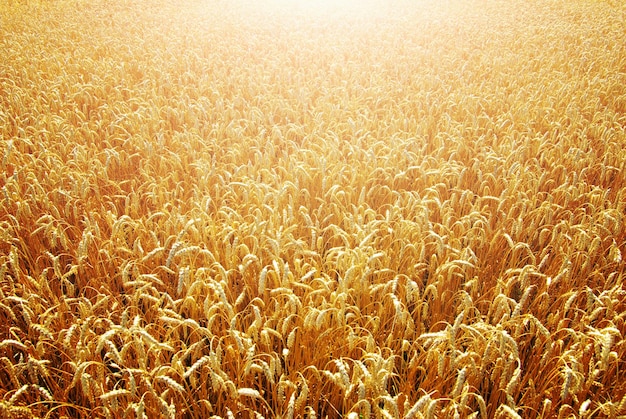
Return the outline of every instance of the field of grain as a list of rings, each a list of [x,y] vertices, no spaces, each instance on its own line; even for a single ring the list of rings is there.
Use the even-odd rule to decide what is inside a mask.
[[[319,2],[300,0],[6,0],[0,6],[0,417],[93,418],[370,418],[593,418],[626,416],[626,87],[626,4],[599,0],[382,0]]]

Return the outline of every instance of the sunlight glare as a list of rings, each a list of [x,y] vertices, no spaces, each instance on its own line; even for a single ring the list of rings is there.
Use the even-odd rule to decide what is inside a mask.
[[[373,2],[366,0],[285,0],[275,0],[271,2],[272,7],[277,7],[286,11],[294,11],[307,14],[312,16],[317,15],[323,15],[339,13],[348,13],[361,12],[372,7]]]

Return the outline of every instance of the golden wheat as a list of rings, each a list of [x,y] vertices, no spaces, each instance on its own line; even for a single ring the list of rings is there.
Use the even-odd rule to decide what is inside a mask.
[[[416,417],[618,417],[626,414],[626,388],[620,377],[626,352],[626,298],[623,257],[626,251],[626,117],[624,4],[612,1],[421,1],[318,2],[275,0],[223,2],[31,0],[4,2],[0,8],[0,36],[4,50],[0,78],[0,416],[15,417]]]

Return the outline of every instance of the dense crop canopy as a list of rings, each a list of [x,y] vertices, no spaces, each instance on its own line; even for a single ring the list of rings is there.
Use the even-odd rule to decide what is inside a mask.
[[[313,1],[307,0],[11,0],[0,3],[0,417],[204,418],[209,417],[426,417],[618,417],[626,414],[626,272],[626,6],[621,2],[582,0]]]

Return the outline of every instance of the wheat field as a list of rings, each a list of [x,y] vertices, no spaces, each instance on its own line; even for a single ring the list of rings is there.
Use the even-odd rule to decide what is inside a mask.
[[[320,2],[300,0],[3,0],[0,12],[0,418],[609,418],[626,417],[626,82],[626,5],[620,1],[582,0],[379,0]]]

